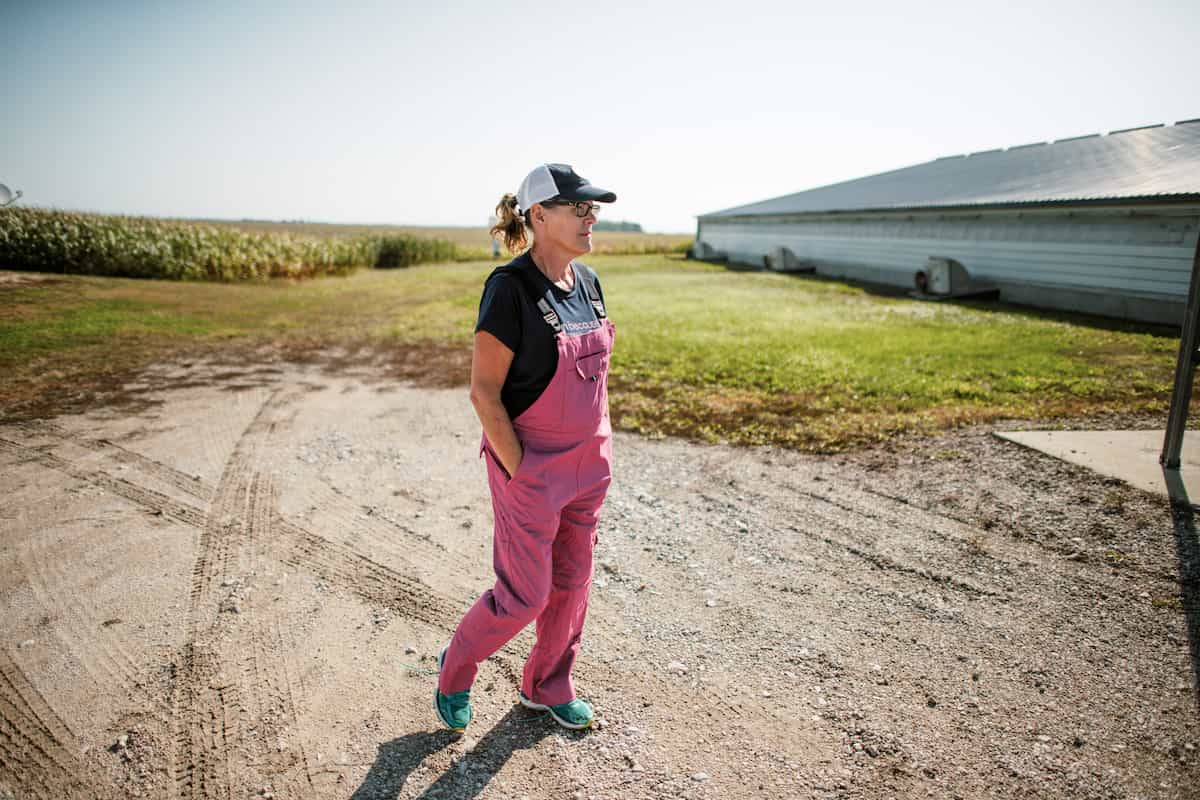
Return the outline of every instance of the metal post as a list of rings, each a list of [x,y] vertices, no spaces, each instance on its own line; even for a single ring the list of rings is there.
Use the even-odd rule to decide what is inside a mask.
[[[1178,470],[1180,466],[1180,456],[1190,403],[1196,364],[1200,354],[1197,350],[1200,316],[1200,240],[1198,240],[1193,266],[1188,303],[1183,323],[1168,422],[1160,463],[1167,469]]]

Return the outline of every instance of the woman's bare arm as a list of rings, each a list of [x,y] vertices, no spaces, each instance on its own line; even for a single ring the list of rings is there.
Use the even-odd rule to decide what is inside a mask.
[[[509,416],[501,401],[501,390],[515,354],[495,336],[485,331],[475,333],[472,361],[470,398],[488,440],[501,464],[511,477],[515,474],[523,458],[523,450],[514,430]]]

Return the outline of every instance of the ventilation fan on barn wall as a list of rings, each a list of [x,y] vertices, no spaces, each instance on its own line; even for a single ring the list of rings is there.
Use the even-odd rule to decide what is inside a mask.
[[[815,265],[810,261],[797,258],[791,250],[785,247],[778,246],[771,249],[764,257],[764,267],[769,270],[792,273],[810,273],[815,272]]]
[[[914,273],[915,291],[911,293],[915,298],[936,300],[971,297],[998,297],[1000,291],[996,287],[973,281],[963,264],[952,258],[936,256],[929,256],[924,269]]]

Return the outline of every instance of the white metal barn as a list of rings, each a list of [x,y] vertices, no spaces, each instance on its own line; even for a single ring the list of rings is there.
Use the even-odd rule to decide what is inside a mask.
[[[1003,301],[1159,323],[1181,323],[1200,235],[1200,118],[1165,126],[1154,126],[943,158],[931,162],[699,216],[695,255],[781,269],[813,269],[821,275],[910,288],[932,258],[960,261],[972,281],[996,286]]]

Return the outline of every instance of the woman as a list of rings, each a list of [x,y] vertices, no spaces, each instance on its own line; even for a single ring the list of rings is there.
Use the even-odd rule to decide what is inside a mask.
[[[571,674],[578,651],[586,611],[599,512],[611,479],[611,430],[607,405],[607,374],[614,333],[594,271],[572,260],[592,250],[592,230],[600,202],[615,202],[615,194],[592,186],[566,164],[539,165],[524,179],[516,196],[505,194],[496,210],[499,220],[491,233],[502,235],[510,252],[526,251],[492,273],[485,284],[475,333],[470,397],[483,428],[480,456],[485,456],[495,519],[493,561],[497,581],[468,611],[440,656],[435,705],[440,720],[453,730],[463,731],[471,719],[470,692],[479,665],[531,622],[536,622],[537,640],[525,663],[519,700],[526,707],[548,711],[559,724],[576,730],[590,727],[595,716],[589,705],[576,697]]]

